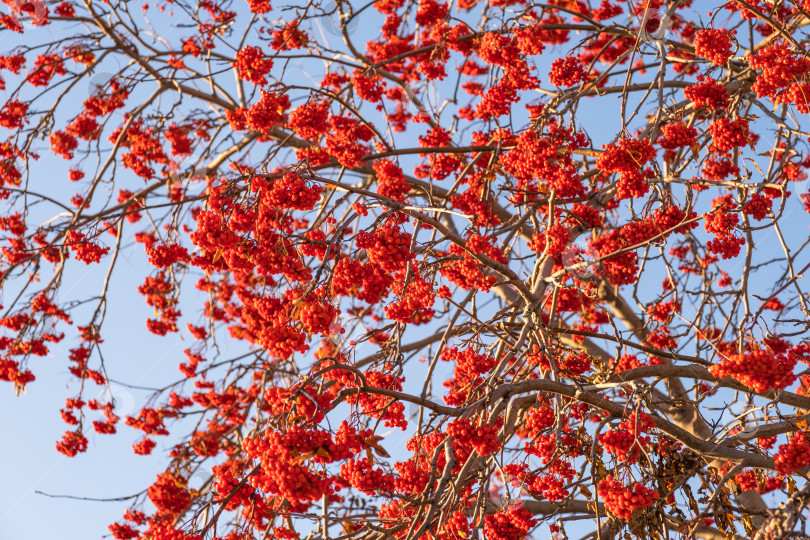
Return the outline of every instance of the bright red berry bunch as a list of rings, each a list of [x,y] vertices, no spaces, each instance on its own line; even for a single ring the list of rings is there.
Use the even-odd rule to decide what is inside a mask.
[[[734,31],[729,31],[722,29],[705,29],[698,31],[694,42],[696,54],[712,61],[715,66],[723,65],[732,55],[732,45],[731,41]]]
[[[455,439],[454,444],[460,447],[473,448],[482,457],[487,456],[496,451],[501,447],[501,443],[498,439],[499,424],[491,426],[485,423],[479,425],[473,424],[471,420],[467,419],[458,419],[448,424],[446,432]]]
[[[780,445],[778,453],[774,457],[776,469],[780,474],[790,474],[810,464],[810,436],[804,432],[799,432],[792,436],[787,445]]]
[[[731,377],[752,388],[758,392],[764,392],[770,390],[782,390],[797,380],[793,370],[796,360],[784,355],[764,350],[757,350],[749,353],[728,355],[721,363],[710,366],[709,370],[713,376],[720,378]]]
[[[267,84],[266,76],[269,74],[273,66],[273,60],[265,56],[261,48],[250,46],[246,46],[236,53],[234,65],[239,78],[251,82],[257,86],[261,86]]]
[[[690,147],[695,143],[698,133],[697,129],[682,122],[674,122],[663,127],[661,131],[662,135],[658,142],[662,147],[668,150],[674,150],[685,147]]]
[[[617,145],[603,145],[603,151],[597,158],[596,163],[596,167],[608,173],[620,172],[620,173],[636,171],[640,170],[649,161],[655,157],[655,149],[651,143],[645,139],[625,139],[620,140]]]
[[[523,540],[531,529],[537,524],[537,520],[533,518],[531,513],[523,507],[510,507],[506,511],[488,515],[485,518],[484,535],[487,540]]]
[[[748,120],[740,118],[735,120],[731,120],[727,117],[716,120],[710,127],[710,130],[713,140],[712,148],[716,151],[721,152],[727,152],[736,148],[745,146],[751,143],[752,139],[750,134]]]
[[[693,102],[696,108],[705,106],[711,109],[721,109],[725,108],[728,102],[728,92],[725,87],[710,77],[701,76],[697,77],[699,82],[685,89],[684,92],[685,97]]]
[[[606,509],[615,516],[621,519],[630,520],[634,510],[651,507],[660,496],[656,491],[647,488],[637,481],[631,486],[626,486],[612,476],[609,476],[600,481],[597,492],[604,502]]]
[[[552,63],[551,70],[549,74],[549,82],[560,87],[569,87],[574,86],[583,80],[585,75],[585,68],[578,58],[574,57],[565,57],[556,59]]]

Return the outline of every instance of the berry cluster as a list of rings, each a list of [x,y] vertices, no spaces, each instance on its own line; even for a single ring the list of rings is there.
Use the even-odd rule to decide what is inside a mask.
[[[621,173],[638,171],[642,169],[647,162],[655,158],[655,149],[651,143],[645,139],[625,139],[620,140],[618,145],[603,145],[603,151],[597,158],[596,163],[596,167],[607,173]]]
[[[528,130],[515,137],[516,147],[501,158],[500,162],[506,172],[514,176],[518,181],[512,198],[514,202],[536,199],[539,191],[555,190],[558,196],[564,198],[584,196],[585,190],[582,179],[578,175],[576,165],[571,154],[572,150],[588,145],[584,134],[576,134],[557,124],[553,124],[547,128],[549,132],[545,137],[533,130]]]
[[[147,494],[150,500],[155,506],[159,512],[168,514],[172,516],[177,516],[191,504],[191,497],[187,489],[185,480],[175,475],[168,472],[164,472],[158,476],[157,480],[149,487]]]
[[[726,63],[731,56],[732,52],[732,36],[735,32],[722,29],[703,29],[698,31],[694,41],[695,50],[696,54],[710,60],[716,66]]]
[[[270,72],[273,66],[273,60],[266,57],[260,47],[246,46],[236,53],[234,65],[233,64],[239,78],[250,82],[258,86],[267,84],[267,76]]]
[[[667,150],[674,150],[685,147],[690,147],[695,143],[698,132],[694,127],[686,125],[682,122],[676,122],[668,124],[662,128],[662,137],[657,141],[661,146]]]
[[[297,49],[304,47],[309,43],[310,39],[306,32],[299,28],[300,20],[290,20],[281,30],[274,30],[272,34],[272,40],[270,45],[274,50],[283,51]]]
[[[754,469],[747,469],[737,475],[733,478],[743,491],[750,491],[754,490],[761,494],[765,494],[778,489],[784,489],[785,481],[784,477],[778,475],[766,476],[759,474]]]
[[[368,148],[360,142],[368,142],[373,136],[373,131],[363,123],[351,117],[333,116],[330,119],[330,131],[327,135],[326,142],[326,151],[342,165],[348,168],[357,167],[360,163],[360,158],[368,153]]]
[[[356,246],[367,251],[369,261],[378,265],[385,272],[394,272],[404,269],[405,265],[415,257],[410,251],[411,235],[402,231],[396,225],[388,225],[378,229],[371,234],[361,230],[356,237]]]
[[[713,376],[720,378],[731,377],[752,388],[758,392],[773,390],[777,391],[787,387],[796,380],[793,370],[796,362],[795,358],[763,350],[757,350],[742,354],[730,354],[721,362],[710,367],[709,370]]]
[[[484,533],[487,540],[523,540],[531,529],[537,524],[537,520],[533,519],[531,513],[523,507],[510,507],[505,511],[485,516]]]
[[[792,102],[786,98],[776,99],[781,90],[802,80],[810,71],[810,60],[803,55],[795,54],[789,45],[783,42],[777,42],[761,48],[748,58],[752,69],[762,70],[752,88],[759,97],[769,96],[776,102]]]
[[[753,140],[750,133],[748,120],[741,118],[732,121],[728,117],[724,117],[717,120],[711,124],[710,130],[713,140],[712,149],[717,152],[727,152],[737,148],[746,146],[752,143]]]
[[[394,490],[394,476],[386,473],[382,468],[373,468],[373,461],[367,458],[359,459],[351,459],[342,465],[340,471],[340,476],[350,485],[356,489],[363,492],[368,495],[373,495],[380,491],[390,492]]]
[[[606,509],[615,516],[621,519],[630,520],[634,510],[645,508],[652,506],[659,495],[656,491],[648,489],[640,483],[636,482],[631,486],[626,486],[612,476],[609,476],[600,481],[597,492],[604,502]]]
[[[453,363],[454,369],[454,377],[444,382],[444,386],[449,389],[449,393],[444,399],[449,405],[458,406],[469,400],[471,391],[483,383],[482,374],[486,373],[497,364],[496,359],[486,354],[477,354],[475,348],[471,347],[461,350],[456,347],[447,347],[442,351],[441,360]]]
[[[699,76],[696,84],[685,89],[684,94],[686,98],[692,101],[695,107],[701,107],[705,106],[714,110],[724,109],[728,103],[728,93],[725,87],[711,78],[703,76]]]
[[[403,291],[400,295],[400,300],[393,302],[385,308],[385,312],[388,318],[403,323],[411,323],[417,325],[429,322],[433,317],[436,312],[432,309],[435,299],[435,295],[432,291],[431,285],[423,279],[414,279],[406,284]]]
[[[641,435],[654,427],[655,423],[652,417],[642,412],[633,412],[628,420],[619,424],[618,428],[601,434],[596,438],[608,453],[615,454],[618,461],[631,464],[636,462],[641,448],[650,442],[649,437]]]
[[[551,70],[549,74],[549,82],[560,87],[569,87],[574,86],[583,80],[585,76],[585,68],[578,58],[574,57],[565,57],[556,59],[552,63]]]
[[[446,430],[447,435],[454,438],[454,447],[459,449],[470,448],[474,449],[480,457],[485,457],[501,448],[501,443],[498,439],[498,432],[500,427],[497,423],[491,426],[486,423],[479,420],[479,425],[474,425],[471,420],[464,418],[460,418],[449,423]]]
[[[745,238],[735,236],[735,229],[739,221],[739,216],[731,210],[736,206],[731,196],[727,194],[723,197],[717,198],[712,201],[712,211],[706,215],[704,226],[707,232],[714,234],[715,238],[707,243],[707,251],[719,254],[725,259],[736,257],[740,253],[741,247],[745,242]]]
[[[774,457],[775,466],[778,473],[788,475],[810,464],[810,436],[804,432],[799,432],[792,436],[787,445],[780,445],[778,453]]]
[[[773,200],[759,193],[754,193],[745,205],[743,209],[743,214],[751,215],[754,219],[759,221],[765,219],[771,212]]]
[[[290,112],[287,127],[295,132],[300,137],[310,140],[314,140],[328,131],[329,127],[329,108],[327,102],[323,101],[309,102],[302,105]]]

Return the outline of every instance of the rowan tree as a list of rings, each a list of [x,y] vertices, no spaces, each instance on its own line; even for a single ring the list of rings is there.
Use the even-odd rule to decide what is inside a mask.
[[[132,451],[150,455],[161,437],[172,442],[165,471],[145,481],[122,520],[109,526],[114,539],[518,539],[526,537],[785,538],[805,531],[810,457],[810,307],[806,293],[808,263],[810,63],[807,45],[810,1],[732,0],[726,3],[650,0],[340,1],[163,2],[3,0],[0,129],[0,282],[3,288],[0,378],[19,393],[47,366],[38,358],[57,350],[72,379],[61,414],[67,426],[55,449],[69,457],[87,451],[89,439],[135,429],[144,434]],[[155,316],[133,322],[130,331],[186,340],[177,378],[126,418],[92,396],[109,382],[117,345],[104,324],[111,288],[136,287]],[[71,289],[64,276],[79,269],[104,272],[97,291]],[[144,256],[152,271],[139,276],[122,260]],[[200,469],[211,473],[210,481],[192,489],[187,480]],[[389,445],[393,432],[407,435],[407,445]]]

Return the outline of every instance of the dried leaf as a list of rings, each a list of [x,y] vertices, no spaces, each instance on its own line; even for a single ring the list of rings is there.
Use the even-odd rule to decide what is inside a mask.
[[[753,534],[756,530],[753,525],[750,516],[746,515],[743,515],[742,518],[743,524],[746,532],[749,536]]]
[[[764,174],[760,167],[759,166],[754,160],[749,158],[744,158],[747,160],[751,162],[760,174],[764,176]]]

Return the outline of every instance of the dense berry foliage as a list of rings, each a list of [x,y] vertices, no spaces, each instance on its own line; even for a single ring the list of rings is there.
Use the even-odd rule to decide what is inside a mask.
[[[117,540],[373,539],[510,540],[547,537],[730,538],[785,538],[805,526],[810,458],[810,310],[808,282],[810,56],[806,31],[810,1],[572,1],[378,0],[371,2],[174,1],[149,3],[3,0],[0,61],[0,380],[19,394],[46,369],[69,374],[55,450],[69,457],[92,451],[93,441],[124,431],[138,433],[132,452],[162,457],[162,466],[108,531]],[[104,318],[117,310],[129,314],[128,335],[164,339],[178,377],[128,412],[97,396],[113,383],[123,344]],[[116,291],[138,291],[142,306],[117,305]],[[190,485],[195,470],[211,475],[203,485]]]

